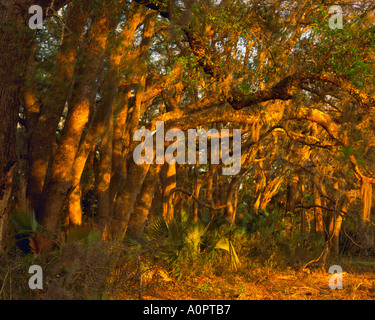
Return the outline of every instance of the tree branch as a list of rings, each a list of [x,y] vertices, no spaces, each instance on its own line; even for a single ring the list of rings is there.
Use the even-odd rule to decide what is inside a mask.
[[[205,207],[211,210],[215,211],[219,211],[227,207],[228,206],[224,205],[218,207],[214,207],[201,200],[194,195],[189,191],[185,189],[177,187],[171,190],[171,194],[178,191],[183,193],[189,196],[200,205]]]

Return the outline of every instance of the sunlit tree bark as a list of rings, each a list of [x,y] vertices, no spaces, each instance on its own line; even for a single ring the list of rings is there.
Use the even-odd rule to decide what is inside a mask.
[[[55,135],[62,113],[67,101],[69,100],[71,85],[74,78],[74,70],[78,49],[81,43],[84,31],[90,12],[89,3],[82,4],[75,1],[69,7],[67,14],[67,19],[61,46],[57,54],[55,65],[55,71],[52,77],[52,83],[50,88],[47,92],[35,128],[32,128],[30,144],[29,161],[29,171],[27,187],[27,195],[32,208],[38,209],[49,164],[52,159],[52,152],[55,142]]]
[[[38,212],[38,219],[43,226],[48,230],[53,233],[57,231],[61,217],[63,207],[69,191],[72,187],[72,176],[74,163],[84,129],[88,122],[89,118],[90,110],[92,110],[96,92],[98,87],[97,77],[101,74],[105,52],[106,43],[110,30],[109,12],[105,13],[104,9],[101,11],[97,12],[90,27],[82,50],[80,59],[85,59],[79,62],[78,72],[80,76],[77,80],[73,88],[72,96],[69,102],[69,112],[66,121],[62,138],[53,162],[51,170],[51,176],[44,188],[43,200],[40,212]]]
[[[153,165],[151,166],[143,183],[141,192],[140,193],[135,207],[133,212],[130,217],[127,230],[127,234],[132,234],[139,238],[143,233],[145,226],[147,220],[149,216],[152,203],[155,193],[157,185],[156,181],[160,171],[161,167]]]
[[[0,63],[0,111],[2,115],[0,122],[0,233],[0,252],[5,247],[9,221],[13,174],[16,166],[16,157],[15,153],[17,121],[19,112],[21,91],[25,80],[26,68],[31,53],[30,48],[33,48],[33,43],[35,34],[28,26],[28,21],[30,17],[28,14],[28,9],[31,5],[38,4],[45,8],[52,5],[53,9],[58,9],[68,1],[53,1],[48,0],[40,1],[18,0],[12,0],[8,1],[2,0],[0,3],[0,37],[1,58]]]

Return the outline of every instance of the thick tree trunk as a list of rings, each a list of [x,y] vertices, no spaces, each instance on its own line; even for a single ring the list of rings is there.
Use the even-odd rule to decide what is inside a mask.
[[[111,175],[115,176],[118,171],[120,170],[123,156],[123,142],[124,132],[126,128],[126,124],[127,120],[129,107],[130,89],[128,86],[126,89],[123,89],[118,93],[116,101],[116,109],[120,110],[116,116],[116,120],[114,123],[112,142],[112,171]]]
[[[111,177],[109,189],[109,196],[110,210],[108,214],[111,218],[114,210],[114,205],[118,194],[122,187],[126,179],[127,172],[126,159],[124,156],[124,139],[125,131],[127,127],[127,122],[129,106],[129,96],[130,90],[125,92],[119,92],[116,103],[117,107],[121,107],[120,111],[117,115],[114,125],[112,140],[112,160]]]
[[[126,130],[123,137],[124,145],[123,143],[122,162],[121,166],[116,170],[117,178],[111,182],[110,189],[110,198],[115,200],[113,211],[113,220],[111,224],[111,233],[114,238],[120,238],[124,237],[127,229],[129,219],[142,185],[150,166],[149,164],[138,165],[134,162],[131,151],[134,146],[132,139],[134,134],[138,127],[139,121],[141,114],[141,107],[145,90],[145,65],[140,68],[139,81],[136,87],[135,93],[136,95],[131,117],[128,117],[126,124]],[[130,160],[130,166],[128,166]],[[126,180],[124,179],[126,175]]]
[[[236,212],[237,211],[236,194],[238,189],[238,185],[241,181],[241,177],[239,176],[235,176],[237,177],[233,177],[231,182],[228,188],[226,198],[226,218],[232,226],[233,226],[235,222]]]
[[[13,174],[16,167],[16,155],[15,151],[18,114],[21,102],[20,99],[21,93],[24,83],[27,63],[33,39],[33,32],[28,27],[27,11],[22,10],[27,7],[28,1],[2,0],[0,2],[0,113],[1,114],[0,121],[0,253],[6,247],[9,217],[11,203]]]
[[[125,185],[117,197],[114,210],[114,215],[111,228],[113,238],[118,239],[123,238],[127,230],[129,220],[130,216],[133,211],[137,198],[141,190],[142,185],[145,178],[148,172],[150,165],[146,164],[138,165],[133,162],[133,159],[131,159],[132,162],[129,169]]]
[[[315,225],[315,233],[318,234],[323,240],[324,232],[323,215],[322,204],[322,200],[317,188],[313,185],[314,191],[314,205]]]
[[[330,247],[330,250],[336,258],[339,254],[339,240],[342,223],[343,219],[343,214],[347,213],[348,203],[346,202],[346,198],[344,194],[338,199],[337,200],[338,204],[337,204],[335,209],[336,209],[332,216],[330,221],[329,228],[328,243]]]
[[[102,71],[103,62],[107,38],[109,34],[109,23],[105,13],[100,13],[94,18],[82,51],[83,60],[78,69],[78,73],[80,76],[75,83],[72,97],[69,103],[69,111],[61,141],[52,166],[50,180],[44,188],[41,210],[38,215],[39,222],[48,230],[53,233],[57,232],[64,204],[72,185],[73,168],[84,129],[89,119],[89,114],[93,104],[98,87],[97,78]]]
[[[284,180],[282,177],[278,177],[274,179],[267,183],[266,187],[263,192],[261,196],[261,200],[260,202],[259,209],[264,210],[267,206],[268,204],[277,193],[279,190],[281,185]]]
[[[157,185],[156,181],[159,174],[160,168],[160,164],[151,166],[147,175],[145,179],[138,199],[137,204],[132,214],[131,214],[128,226],[128,233],[140,237],[143,233],[146,222],[149,216],[150,211]]]
[[[100,152],[100,158],[97,187],[98,197],[98,208],[99,224],[103,231],[108,230],[109,226],[110,212],[111,214],[110,205],[110,187],[112,164],[112,147],[113,125],[113,118],[112,113],[108,118],[106,123],[104,124],[105,132],[102,138]]]
[[[176,164],[170,164],[166,163],[165,166],[165,185],[163,189],[164,190],[163,201],[163,217],[167,224],[173,219],[174,213],[173,201],[174,197],[174,193],[171,193],[172,190],[176,188]],[[199,185],[197,192],[199,197],[199,192],[200,186]]]
[[[126,38],[124,41],[120,36],[121,43],[108,42],[108,46],[112,49],[109,59],[109,69],[103,85],[103,92],[102,99],[93,121],[90,125],[88,132],[80,146],[77,156],[74,163],[73,176],[73,191],[71,195],[70,203],[77,203],[69,207],[69,216],[72,223],[82,223],[82,213],[80,204],[78,198],[74,196],[80,189],[79,184],[87,158],[92,147],[102,135],[101,161],[99,165],[98,188],[98,212],[101,222],[104,218],[108,223],[108,219],[110,212],[110,200],[109,187],[111,178],[112,156],[113,107],[119,83],[119,65],[125,52],[124,48],[128,48],[134,36],[134,31],[143,16],[139,13],[134,15],[127,21],[126,32]],[[140,93],[140,99],[142,99],[142,93]],[[116,45],[120,45],[116,50]]]
[[[27,188],[27,196],[32,208],[38,209],[49,164],[52,156],[52,152],[55,142],[55,133],[65,105],[69,97],[69,93],[73,79],[74,69],[77,53],[90,12],[88,4],[84,5],[75,1],[68,10],[65,34],[60,48],[57,55],[51,88],[47,91],[42,110],[36,126],[32,133],[30,144],[28,181]]]
[[[21,93],[24,83],[27,63],[29,58],[35,33],[28,26],[28,21],[30,17],[28,13],[28,8],[34,4],[38,4],[45,8],[50,5],[54,1],[47,0],[34,1],[30,0],[0,0],[0,53],[1,57],[0,62],[0,126],[0,253],[6,245],[6,239],[10,210],[10,203],[12,191],[11,187],[16,160],[15,148],[16,144],[16,132]],[[59,0],[54,2],[55,9],[58,9],[68,1]]]
[[[118,67],[116,64],[115,66],[111,66],[104,84],[104,91],[102,100],[95,115],[83,140],[80,144],[78,152],[74,162],[72,182],[73,190],[69,197],[69,218],[71,223],[80,225],[82,222],[82,213],[80,201],[76,195],[81,194],[80,187],[80,182],[88,158],[93,147],[100,137],[103,135],[102,140],[101,161],[99,167],[99,171],[103,162],[103,158],[110,157],[111,159],[112,151],[104,149],[112,146],[111,145],[112,141],[106,142],[106,135],[111,139],[112,131],[112,109],[116,94],[118,85]],[[110,180],[110,176],[111,162],[107,163],[109,172],[105,178],[108,184]],[[101,178],[103,178],[99,172],[98,183],[98,193],[101,194]]]
[[[342,216],[338,214],[336,214],[332,222],[332,231],[331,229],[332,234],[332,238],[330,242],[331,248],[332,248],[332,252],[334,256],[338,256],[339,254],[339,238],[342,222]]]
[[[82,207],[81,203],[82,193],[81,184],[78,182],[77,186],[74,188],[72,192],[70,192],[68,201],[69,223],[70,226],[80,226],[82,223]]]

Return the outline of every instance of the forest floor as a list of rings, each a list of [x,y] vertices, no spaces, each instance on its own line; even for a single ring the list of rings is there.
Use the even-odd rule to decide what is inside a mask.
[[[308,268],[297,270],[289,268],[282,270],[270,266],[263,268],[251,266],[243,266],[236,271],[221,273],[204,271],[199,275],[195,275],[176,282],[171,279],[161,279],[155,280],[141,287],[141,298],[145,300],[262,300],[370,300],[375,299],[375,262],[368,259],[360,261],[352,261],[348,259],[340,262],[343,272],[343,289],[333,291],[329,286],[329,279],[333,276],[328,272],[329,264],[324,268]],[[128,290],[117,290],[107,298],[114,299],[140,299],[139,287],[130,294]]]

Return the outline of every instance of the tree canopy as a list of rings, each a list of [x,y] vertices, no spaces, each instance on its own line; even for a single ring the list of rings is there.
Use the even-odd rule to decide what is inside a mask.
[[[160,216],[167,222],[187,213],[193,222],[208,214],[213,219],[223,218],[229,226],[241,225],[246,217],[253,217],[268,212],[280,212],[290,218],[291,229],[318,235],[335,254],[339,253],[340,232],[343,221],[352,221],[356,234],[356,243],[365,250],[373,247],[373,185],[375,181],[375,80],[375,6],[369,1],[335,1],[341,10],[331,11],[331,5],[324,1],[255,0],[183,0],[179,1],[139,0],[38,1],[13,0],[0,2],[0,44],[2,55],[0,66],[0,105],[2,116],[0,127],[0,242],[2,250],[6,249],[11,217],[16,211],[33,210],[47,240],[38,250],[51,250],[62,231],[88,224],[99,230],[104,240],[119,239],[131,234],[141,236],[148,221]],[[187,133],[189,129],[241,130],[241,171],[235,175],[222,175],[223,163],[213,164],[210,158],[213,136],[207,146],[208,163],[154,163],[135,164],[132,153],[139,143],[133,140],[137,129],[146,128],[154,132],[157,121],[164,121],[165,131],[176,128]],[[44,13],[43,29],[30,30],[28,9],[32,4],[41,6]],[[174,140],[165,142],[166,149]]]

